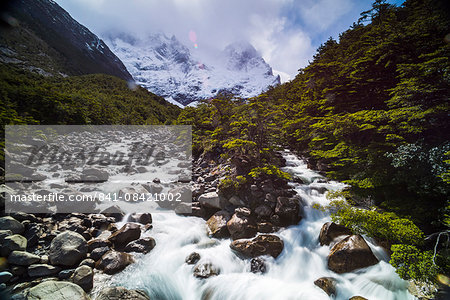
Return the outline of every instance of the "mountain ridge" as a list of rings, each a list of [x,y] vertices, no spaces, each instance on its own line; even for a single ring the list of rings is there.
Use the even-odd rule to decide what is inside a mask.
[[[222,92],[234,94],[243,98],[250,98],[258,95],[269,87],[280,84],[280,76],[274,76],[271,67],[264,60],[250,43],[243,41],[230,44],[222,51],[216,54],[216,61],[207,63],[202,61],[201,57],[192,52],[174,36],[169,37],[162,33],[151,34],[142,39],[125,33],[114,33],[110,32],[103,35],[105,42],[122,61],[132,75],[137,84],[141,85],[154,93],[176,102],[186,105],[195,101],[213,98]]]
[[[8,15],[9,26],[1,29],[0,46],[0,60],[4,63],[11,63],[44,75],[80,75],[98,73],[102,73],[115,76],[125,80],[132,80],[132,76],[128,72],[123,64],[101,39],[84,26],[71,17],[69,13],[52,0],[35,0],[31,1],[19,0],[12,2],[4,13]]]

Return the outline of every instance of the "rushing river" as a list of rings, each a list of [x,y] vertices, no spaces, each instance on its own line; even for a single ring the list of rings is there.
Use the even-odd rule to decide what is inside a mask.
[[[285,152],[287,166],[284,170],[302,178],[307,184],[293,184],[304,202],[303,219],[298,225],[279,230],[276,234],[284,240],[284,250],[277,259],[267,258],[268,271],[263,274],[250,273],[250,260],[243,260],[235,255],[230,248],[231,239],[210,239],[206,233],[206,224],[204,220],[196,217],[184,217],[169,213],[153,214],[153,229],[145,233],[155,238],[157,245],[149,254],[138,257],[137,262],[110,279],[108,284],[124,286],[128,288],[143,289],[149,293],[151,299],[206,299],[234,300],[243,299],[267,299],[274,300],[303,299],[310,300],[331,299],[326,293],[314,284],[315,279],[326,276],[337,278],[336,299],[347,299],[357,295],[372,300],[387,300],[416,299],[407,292],[407,282],[400,279],[388,262],[387,256],[381,248],[368,241],[374,253],[380,260],[379,264],[351,273],[337,274],[327,269],[327,257],[331,246],[319,246],[318,236],[322,225],[330,219],[329,213],[312,208],[313,203],[325,205],[329,202],[321,191],[342,189],[345,185],[337,182],[319,183],[320,175],[308,169],[305,163],[289,152]],[[197,279],[192,275],[193,265],[185,264],[185,258],[194,251],[202,255],[199,263],[209,262],[220,268],[220,275],[204,279]]]

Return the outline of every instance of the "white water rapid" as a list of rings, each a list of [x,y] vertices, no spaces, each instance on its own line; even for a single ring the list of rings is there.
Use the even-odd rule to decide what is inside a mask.
[[[337,293],[335,299],[348,299],[353,296],[361,296],[371,300],[391,300],[416,299],[407,292],[407,282],[400,279],[387,261],[387,256],[380,247],[368,242],[374,253],[381,261],[376,265],[350,273],[339,275],[327,269],[327,256],[330,251],[330,246],[319,246],[318,236],[322,225],[330,219],[329,213],[312,208],[314,202],[325,206],[328,202],[324,194],[320,193],[322,187],[331,190],[341,189],[346,185],[336,182],[318,183],[320,175],[308,169],[303,161],[286,151],[284,155],[288,163],[284,170],[302,178],[307,184],[293,184],[304,202],[303,218],[298,225],[282,229],[274,233],[284,240],[284,250],[277,259],[266,258],[268,270],[265,274],[255,274],[250,272],[250,260],[244,260],[236,256],[229,247],[231,239],[210,239],[206,233],[206,225],[204,220],[196,217],[184,217],[169,213],[153,214],[153,228],[145,234],[155,238],[157,245],[149,254],[138,257],[137,261],[122,272],[110,278],[106,284],[125,286],[131,289],[145,289],[149,294],[151,299],[188,300],[210,299],[231,300],[258,300],[265,299],[276,300],[301,299],[310,300],[331,299],[326,293],[314,284],[315,279],[326,276],[336,278],[338,282],[336,287]],[[193,265],[185,264],[185,258],[194,251],[202,255],[199,263],[209,262],[220,268],[220,274],[206,279],[198,279],[193,276]]]

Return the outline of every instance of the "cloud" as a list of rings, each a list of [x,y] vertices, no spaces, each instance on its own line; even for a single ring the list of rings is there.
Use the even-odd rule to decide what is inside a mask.
[[[292,78],[296,75],[299,68],[306,66],[319,44],[314,41],[321,40],[323,34],[327,34],[331,30],[334,35],[337,29],[344,30],[355,20],[347,19],[350,11],[354,11],[357,0],[235,0],[127,0],[55,0],[77,20],[99,36],[111,30],[131,33],[142,36],[150,33],[163,32],[168,35],[174,34],[180,41],[188,46],[193,46],[193,42],[189,39],[189,32],[195,31],[199,54],[206,53],[212,49],[222,49],[230,43],[241,40],[246,40],[253,44],[263,57],[278,73],[287,74]]]
[[[249,40],[259,50],[263,57],[276,71],[282,78],[285,82],[287,77],[292,78],[296,75],[299,68],[306,65],[308,61],[312,56],[315,50],[308,35],[299,28],[295,30],[291,29],[286,30],[286,18],[275,18],[271,20],[264,19],[257,15],[253,15],[251,19],[253,27],[250,30]]]

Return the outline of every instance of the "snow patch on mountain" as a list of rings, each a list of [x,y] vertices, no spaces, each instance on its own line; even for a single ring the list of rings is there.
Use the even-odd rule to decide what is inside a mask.
[[[148,36],[144,38],[138,38],[125,34],[110,34],[105,35],[103,39],[110,48],[122,61],[136,82],[150,91],[156,94],[185,105],[195,101],[212,98],[221,92],[228,92],[244,98],[250,98],[258,95],[270,86],[274,86],[280,84],[280,77],[273,75],[272,69],[263,59],[252,45],[247,42],[237,42],[226,47],[222,52],[214,54],[215,59],[206,63],[201,58],[190,52],[188,48],[178,41],[175,36],[169,37],[161,33]]]

